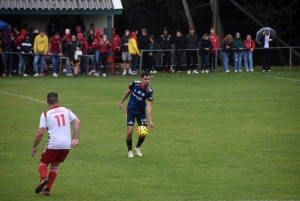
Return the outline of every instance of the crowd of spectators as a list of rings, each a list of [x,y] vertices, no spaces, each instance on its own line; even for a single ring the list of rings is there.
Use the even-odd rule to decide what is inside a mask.
[[[92,22],[87,32],[85,25],[79,15],[71,27],[64,30],[64,35],[62,35],[61,26],[57,24],[57,20],[54,16],[50,21],[47,27],[47,35],[44,29],[37,30],[24,24],[22,28],[14,27],[9,26],[9,33],[0,30],[0,53],[2,52],[0,59],[1,75],[6,76],[9,70],[21,76],[43,76],[45,71],[45,66],[47,68],[45,56],[51,57],[52,71],[54,77],[58,77],[58,67],[59,57],[63,56],[66,58],[65,69],[67,76],[76,76],[80,73],[85,74],[89,68],[87,60],[90,59],[92,67],[88,74],[96,76],[100,76],[100,71],[102,72],[102,76],[106,78],[106,69],[110,51],[116,56],[122,58],[123,75],[129,74],[133,75],[137,74],[137,69],[139,58],[140,57],[143,69],[157,74],[156,64],[159,50],[161,51],[162,59],[162,72],[171,72],[180,71],[182,64],[186,63],[187,74],[198,74],[197,68],[198,58],[198,53],[200,56],[202,73],[206,73],[215,72],[216,51],[221,47],[221,55],[225,73],[230,72],[228,68],[229,58],[229,54],[232,53],[234,60],[234,72],[242,72],[242,61],[243,59],[246,72],[254,72],[253,68],[252,53],[255,48],[255,43],[251,35],[247,35],[244,41],[238,31],[234,36],[228,34],[221,43],[219,38],[216,34],[214,28],[200,38],[196,33],[194,28],[190,28],[189,32],[185,37],[179,29],[174,37],[168,34],[168,28],[163,28],[161,37],[149,36],[145,28],[141,29],[141,34],[137,31],[124,30],[124,34],[121,38],[117,35],[115,27],[112,31],[111,41],[108,41],[107,28],[104,29],[102,36],[100,31]],[[271,71],[271,51],[268,47],[272,47],[273,39],[268,29],[266,29],[259,39],[263,48],[263,71]],[[171,60],[173,52],[176,60],[176,66],[171,66]],[[10,37],[10,50],[5,39],[8,34]],[[16,54],[5,54],[5,52],[16,52]]]

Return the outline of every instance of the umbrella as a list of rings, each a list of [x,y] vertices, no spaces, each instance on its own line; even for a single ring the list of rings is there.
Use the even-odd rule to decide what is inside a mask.
[[[271,37],[272,36],[275,40],[276,32],[277,31],[273,31],[275,30],[269,27],[265,27],[263,28],[262,28],[257,32],[255,41],[260,45],[261,45],[259,40],[262,35],[263,32],[267,29],[269,29]]]

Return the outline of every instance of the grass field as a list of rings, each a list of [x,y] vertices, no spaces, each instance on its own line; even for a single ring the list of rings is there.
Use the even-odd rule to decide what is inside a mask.
[[[31,201],[44,199],[65,201],[72,200],[120,200],[124,201],[147,200],[300,200],[300,71],[296,69],[292,71],[275,67],[271,73],[262,73],[257,71],[253,73],[221,73],[192,75],[182,74],[156,74],[150,82],[154,91],[153,118],[155,129],[150,131],[142,147],[143,157],[128,158],[125,137],[126,130],[125,119],[125,112],[119,109],[119,103],[129,84],[140,77],[126,76],[113,76],[102,78],[83,76],[76,78],[61,76],[54,78],[50,76],[36,78],[10,77],[0,79],[0,200],[26,200]],[[60,166],[57,178],[52,188],[50,197],[35,194],[34,190],[39,181],[38,167],[40,154],[47,138],[46,133],[38,148],[38,156],[33,159],[30,155],[33,142],[39,123],[40,114],[48,108],[45,103],[47,92],[58,92],[61,105],[71,108],[81,121],[80,145],[72,149],[66,161]],[[137,141],[137,135],[133,140],[134,146]]]

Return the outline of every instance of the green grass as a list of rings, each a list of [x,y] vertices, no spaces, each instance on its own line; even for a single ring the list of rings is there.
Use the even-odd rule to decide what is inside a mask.
[[[30,155],[33,142],[38,126],[41,113],[48,108],[46,104],[18,96],[25,96],[44,101],[48,92],[55,91],[59,94],[60,105],[69,107],[81,120],[80,146],[72,149],[66,160],[59,168],[58,176],[53,186],[49,200],[120,200],[124,201],[141,200],[300,200],[300,71],[296,69],[292,71],[281,68],[276,68],[270,73],[257,72],[253,73],[221,73],[192,75],[182,74],[156,74],[150,83],[154,91],[153,114],[155,129],[150,131],[148,136],[142,147],[143,157],[127,158],[125,116],[125,112],[119,109],[119,103],[129,84],[140,77],[113,76],[105,78],[85,77],[72,78],[61,76],[55,79],[51,76],[36,78],[9,77],[0,79],[0,200],[40,200],[44,195],[35,195],[34,190],[39,181],[38,169],[39,159],[47,138],[46,133],[38,148],[37,158],[32,159]],[[137,135],[132,142],[136,145]],[[14,96],[2,92],[19,95]]]

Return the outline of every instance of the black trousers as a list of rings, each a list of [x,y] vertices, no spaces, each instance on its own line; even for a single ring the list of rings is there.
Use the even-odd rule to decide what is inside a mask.
[[[262,70],[271,70],[271,60],[272,50],[268,48],[264,48],[266,49],[263,49],[262,62],[263,63]]]
[[[163,70],[168,70],[170,69],[171,61],[171,52],[169,51],[163,51],[162,53],[163,57],[163,61],[162,66]],[[165,67],[167,64],[167,68]]]
[[[24,68],[23,71],[24,69],[23,73],[25,74],[29,74],[29,70],[30,66],[29,67],[30,63],[30,56],[28,55],[24,56],[22,56],[23,59],[22,68]]]
[[[0,76],[2,76],[3,72],[4,74],[5,69],[3,57],[3,54],[0,54]]]
[[[175,51],[176,61],[176,69],[174,69],[178,71],[181,70],[181,64],[185,63],[184,62],[184,52],[182,51],[177,51],[176,53]]]
[[[150,63],[151,67],[150,65],[152,71],[154,71],[156,67],[156,58],[151,55],[149,55],[149,59]]]
[[[149,52],[144,51],[142,57],[143,55],[142,60],[142,66],[143,68],[141,69],[148,70],[149,70]]]
[[[209,64],[210,70],[214,72],[216,67],[215,60],[216,62],[216,54],[209,54]]]
[[[102,64],[103,66],[103,73],[106,73],[106,69],[108,57],[108,52],[103,52],[105,53],[100,53],[100,56],[99,61],[100,65],[97,65],[101,67]],[[100,67],[99,70],[100,72]]]
[[[194,70],[196,69],[197,57],[197,51],[195,50],[189,51],[191,50],[187,50],[186,52],[186,56],[187,70]],[[191,66],[191,62],[192,64],[192,69]],[[192,57],[192,62],[191,60]]]

